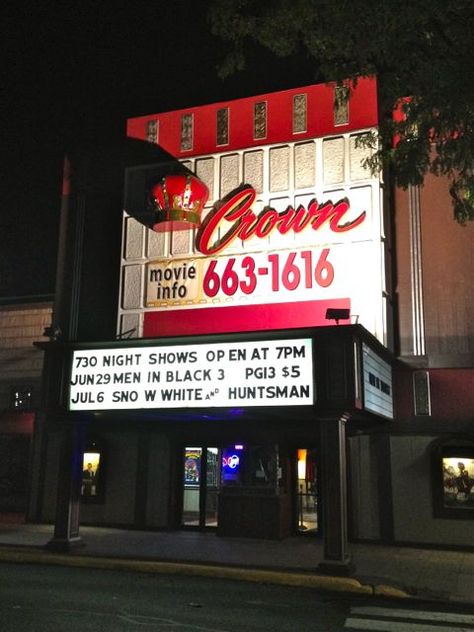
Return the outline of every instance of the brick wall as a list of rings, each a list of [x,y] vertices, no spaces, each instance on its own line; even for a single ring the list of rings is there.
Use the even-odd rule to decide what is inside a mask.
[[[52,303],[21,303],[23,304],[5,305],[0,306],[0,411],[8,410],[11,405],[12,390],[19,387],[33,387],[32,408],[39,406],[39,391],[43,359],[43,352],[34,346],[34,342],[48,340],[43,335],[44,328],[51,324],[52,308]]]

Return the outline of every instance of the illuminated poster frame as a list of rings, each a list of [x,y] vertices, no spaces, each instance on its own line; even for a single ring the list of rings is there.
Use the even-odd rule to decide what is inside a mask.
[[[442,457],[443,477],[443,505],[447,508],[457,508],[474,510],[474,454],[468,456],[462,455],[451,455]]]
[[[94,436],[87,439],[82,455],[82,475],[80,495],[82,503],[104,503],[105,489],[104,485],[106,478],[105,474],[106,462],[106,446],[102,438]]]
[[[433,453],[432,465],[434,512],[436,517],[459,519],[474,519],[474,444],[470,445],[440,445]]]

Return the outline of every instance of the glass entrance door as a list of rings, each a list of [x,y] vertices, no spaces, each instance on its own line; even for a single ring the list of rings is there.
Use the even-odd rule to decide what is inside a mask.
[[[184,447],[183,464],[183,495],[182,522],[183,526],[190,526],[202,528],[209,527],[217,527],[217,505],[220,482],[220,449],[216,447],[204,446]]]
[[[299,533],[316,533],[319,531],[318,510],[318,492],[317,469],[317,457],[315,449],[298,449],[297,454],[297,531]]]

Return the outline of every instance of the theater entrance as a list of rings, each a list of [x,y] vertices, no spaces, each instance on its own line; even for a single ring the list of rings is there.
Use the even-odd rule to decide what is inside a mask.
[[[184,448],[183,459],[183,487],[182,526],[187,527],[208,528],[217,527],[217,515],[218,497],[221,476],[220,469],[221,450],[217,447],[205,446],[190,446]]]
[[[288,452],[279,450],[278,445],[228,445],[224,446],[190,445],[183,448],[181,455],[181,472],[182,500],[179,524],[184,528],[217,529],[220,535],[278,538],[294,533],[305,534],[317,534],[321,532],[319,510],[318,451],[313,448],[302,448]]]

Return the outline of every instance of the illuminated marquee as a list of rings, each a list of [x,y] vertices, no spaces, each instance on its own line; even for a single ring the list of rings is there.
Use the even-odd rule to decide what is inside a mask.
[[[312,343],[310,339],[225,343],[116,349],[78,350],[74,352],[71,371],[69,405],[70,410],[108,410],[119,409],[209,407],[313,405],[313,376]]]

